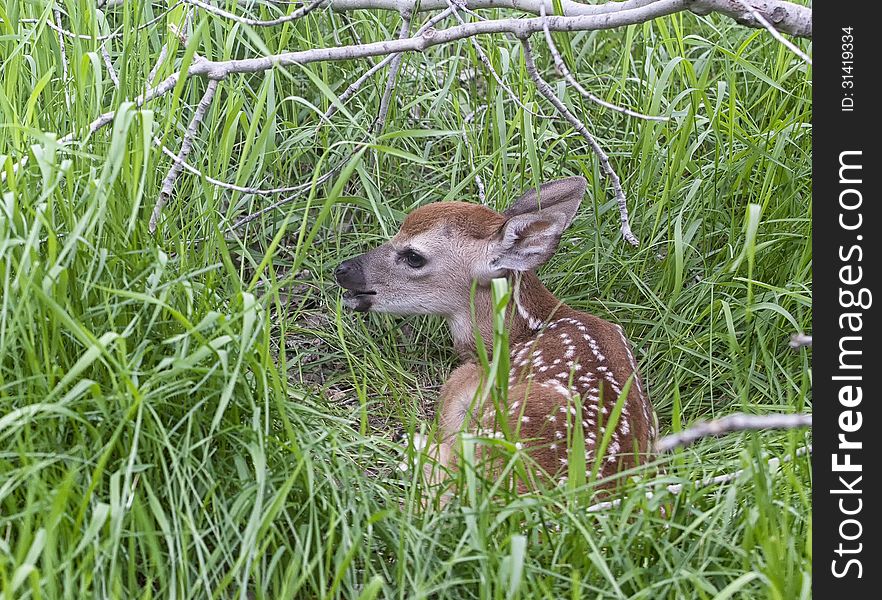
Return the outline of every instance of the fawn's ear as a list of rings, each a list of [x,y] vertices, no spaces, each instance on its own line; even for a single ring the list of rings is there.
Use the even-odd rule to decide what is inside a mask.
[[[556,251],[562,234],[570,222],[565,213],[551,210],[516,215],[508,218],[491,240],[488,250],[488,255],[490,271],[497,273],[501,270],[528,271],[537,268],[546,262]]]
[[[586,190],[587,182],[585,178],[580,176],[575,176],[556,180],[542,184],[538,189],[531,188],[518,198],[503,214],[507,217],[513,217],[533,213],[543,214],[552,212],[561,214],[565,219],[564,229],[573,221]]]

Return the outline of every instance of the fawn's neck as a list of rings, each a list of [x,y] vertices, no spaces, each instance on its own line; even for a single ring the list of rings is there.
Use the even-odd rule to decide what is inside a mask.
[[[534,272],[512,273],[507,278],[513,294],[506,310],[506,328],[508,332],[510,345],[520,343],[534,336],[541,326],[553,316],[563,316],[571,310],[544,287]],[[492,348],[494,313],[490,285],[478,286],[475,292],[473,314],[470,305],[465,311],[446,318],[453,337],[455,350],[463,357],[473,357],[476,353],[476,329],[488,351]]]

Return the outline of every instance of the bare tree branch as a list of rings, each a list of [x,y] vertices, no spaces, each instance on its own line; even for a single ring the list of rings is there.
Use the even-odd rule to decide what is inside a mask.
[[[811,37],[811,9],[781,0],[630,0],[594,5],[562,0],[562,16],[545,16],[545,0],[314,0],[297,8],[293,13],[271,20],[257,20],[230,13],[204,0],[179,0],[161,14],[136,28],[143,29],[157,22],[183,2],[221,17],[245,24],[264,27],[293,21],[322,6],[328,6],[337,11],[361,9],[395,10],[407,16],[398,38],[373,43],[310,49],[250,59],[215,61],[196,55],[183,78],[198,77],[210,79],[208,89],[190,125],[164,185],[151,220],[151,230],[155,229],[159,212],[173,190],[174,182],[182,169],[204,176],[184,160],[192,145],[195,133],[219,81],[233,74],[257,73],[275,68],[324,61],[335,61],[384,56],[380,62],[347,89],[339,99],[341,103],[353,95],[371,75],[387,64],[392,65],[374,131],[380,131],[384,125],[403,52],[420,52],[435,46],[470,38],[480,59],[496,80],[522,108],[527,109],[496,72],[475,36],[491,34],[512,34],[523,41],[531,76],[540,91],[589,143],[600,159],[604,173],[611,181],[620,210],[623,236],[633,244],[638,243],[629,228],[626,201],[620,181],[607,156],[581,122],[566,107],[539,74],[530,54],[528,37],[534,33],[544,31],[557,67],[581,94],[613,110],[634,116],[648,117],[604,101],[583,89],[569,71],[553,42],[550,31],[580,31],[612,29],[687,10],[702,14],[716,11],[731,16],[748,25],[766,27],[775,36],[770,21],[782,32]],[[507,18],[482,20],[466,23],[456,11],[461,10],[481,19],[473,10],[507,8],[540,14],[540,18]],[[172,90],[182,75],[174,73],[133,100],[138,107]],[[59,33],[62,55],[62,66],[67,68],[63,37],[104,41],[121,34],[89,36],[69,32],[60,27],[60,14],[56,8],[55,22],[46,22]],[[442,10],[409,38],[409,23],[413,11]],[[227,189],[256,194],[282,193],[289,188],[269,190],[237,186],[206,177],[206,181]],[[110,111],[101,115],[89,124],[87,137],[113,121],[116,112]],[[100,50],[114,85],[120,86],[107,50],[102,44]],[[433,26],[453,13],[461,25],[438,31]],[[169,53],[165,43],[148,79],[152,82]],[[74,141],[75,131],[57,141],[62,145]],[[123,0],[99,2],[100,7],[119,6]],[[25,155],[13,168],[13,174],[28,161]],[[480,176],[476,175],[479,193],[484,194]],[[325,121],[335,110],[336,102],[325,115]],[[176,36],[184,34],[170,25]],[[3,171],[0,181],[6,181]]]
[[[304,184],[300,184],[295,186],[288,186],[273,188],[260,188],[252,186],[242,186],[223,181],[204,174],[204,173],[184,160],[178,157],[178,155],[166,147],[158,137],[153,137],[154,144],[158,146],[163,153],[174,161],[180,164],[182,168],[190,173],[202,178],[209,183],[217,187],[244,194],[264,196],[276,195],[286,193],[297,193],[302,192],[304,188]]]
[[[812,38],[812,9],[786,0],[748,0],[752,10],[747,10],[736,0],[679,0],[677,11],[691,11],[702,16],[715,12],[732,18],[742,25],[755,28],[764,28],[755,17],[752,12],[758,13],[780,32],[800,37]],[[400,12],[406,10],[424,12],[440,10],[446,7],[447,0],[328,0],[328,4],[336,13],[357,10],[386,10]],[[600,4],[587,4],[573,0],[560,0],[562,14],[568,16],[598,16],[647,7],[659,0],[627,0],[623,2],[610,1]],[[544,0],[465,0],[465,7],[471,10],[496,9],[511,9],[538,15]],[[113,7],[123,4],[125,0],[99,0],[98,7]]]
[[[300,196],[304,192],[312,187],[313,181],[298,186],[293,191],[293,195],[282,199],[253,213],[240,218],[229,227],[230,231],[237,229],[257,219],[265,214],[276,210]],[[347,162],[344,160],[314,181],[315,185],[319,185],[330,179]]]
[[[441,30],[428,29],[421,34],[409,38],[330,48],[320,48],[284,53],[258,58],[218,61],[201,58],[194,60],[185,76],[196,76],[221,79],[233,74],[259,73],[277,67],[309,64],[315,62],[348,60],[406,52],[422,52],[429,48],[477,35],[509,33],[522,37],[544,30],[546,26],[552,31],[583,31],[612,29],[639,23],[685,10],[685,5],[705,4],[713,0],[657,0],[643,6],[636,0],[618,3],[607,3],[624,7],[613,12],[576,17],[556,16],[521,19],[499,19],[470,23]],[[138,106],[170,91],[178,81],[176,72],[134,100]],[[92,133],[112,121],[114,113],[109,111],[91,123],[89,129]],[[389,4],[393,0],[377,0],[379,9]],[[69,141],[73,139],[72,133],[58,141]],[[372,7],[354,5],[347,10]],[[534,0],[514,0],[526,3]],[[363,3],[369,0],[356,0]]]
[[[764,28],[778,41],[799,57],[805,62],[811,65],[813,61],[809,57],[791,42],[785,39],[754,6],[745,0],[738,0],[742,7],[749,12],[755,21]]]
[[[148,228],[151,234],[155,232],[163,207],[172,195],[175,183],[181,171],[183,162],[191,150],[196,133],[212,101],[220,81],[212,78],[208,84],[185,134],[178,156],[179,161],[175,161],[163,181],[159,196],[150,219]]]
[[[123,36],[122,28],[118,28],[113,33],[102,35],[91,35],[79,34],[66,30],[60,26],[60,21],[57,17],[57,24],[50,21],[46,21],[46,25],[62,36],[73,39],[103,41]],[[175,8],[185,2],[185,0],[179,0],[174,4],[169,6],[157,15],[148,21],[137,26],[133,31],[139,31],[148,28],[164,18]],[[41,21],[38,19],[25,18],[18,21],[24,23],[35,24]]]
[[[66,48],[63,35],[61,32],[61,11],[55,6],[54,11],[55,28],[58,33],[58,42],[60,50],[60,56],[62,68],[62,80],[64,85],[65,105],[69,108],[71,103],[69,91],[67,87],[68,73],[68,63],[66,53]],[[48,20],[46,24],[50,23]]]
[[[718,436],[733,432],[772,429],[786,429],[812,427],[812,414],[752,415],[735,413],[712,421],[700,422],[692,427],[682,431],[665,437],[658,440],[655,446],[656,452],[663,453],[679,447],[688,446],[700,439],[705,437]]]
[[[737,480],[747,469],[740,469],[732,472],[691,482],[691,487],[698,489],[728,483]],[[777,471],[781,464],[791,462],[795,459],[812,453],[812,445],[807,445],[796,450],[796,452],[781,459],[773,457],[767,461],[766,465],[768,470],[773,473]],[[586,511],[590,513],[616,508],[621,504],[622,498],[600,502],[587,507]],[[665,487],[666,491],[673,495],[678,495],[687,487],[683,484],[672,484]],[[654,494],[647,491],[646,498],[652,498]]]
[[[489,58],[475,38],[471,36],[470,41],[479,59],[490,72],[496,82],[521,109],[530,114],[542,118],[548,118],[547,116],[536,113],[528,108],[500,77],[494,68]],[[464,0],[448,0],[450,6],[457,20],[460,24],[465,25],[466,23],[457,10],[457,8],[462,8],[465,3]]]
[[[368,70],[354,82],[348,86],[346,90],[337,98],[341,105],[347,101],[360,89],[363,84],[381,69],[393,61],[396,55],[390,55],[380,61]],[[452,14],[453,9],[449,7],[448,8],[431,18],[422,26],[417,31],[415,35],[421,35],[436,24]],[[322,120],[327,120],[337,112],[337,104],[332,104],[330,108],[323,114]],[[318,126],[322,126],[320,121]]]
[[[119,88],[120,86],[120,82],[108,51],[105,44],[102,44],[100,48],[101,53],[106,69],[107,67],[108,74],[110,78],[113,83],[114,87]]]
[[[798,349],[802,347],[808,347],[812,346],[812,336],[801,333],[792,335],[789,343],[790,347],[794,349]]]
[[[524,53],[526,67],[529,74],[539,91],[587,141],[600,161],[602,170],[613,186],[614,195],[619,207],[621,228],[621,232],[625,240],[636,247],[640,243],[631,231],[627,207],[627,200],[621,185],[620,178],[612,167],[608,156],[585,126],[566,106],[561,99],[557,97],[549,84],[540,76],[533,59],[531,47],[528,39],[524,36],[521,40]]]
[[[556,69],[561,73],[566,80],[571,85],[584,97],[608,109],[630,116],[646,120],[659,121],[667,121],[670,119],[665,116],[652,116],[641,113],[613,104],[602,99],[589,92],[577,81],[568,68],[556,46],[550,31],[547,26],[542,29],[544,29],[546,42],[553,58]],[[546,16],[544,2],[543,2],[540,14],[543,18]]]
[[[377,117],[374,123],[373,132],[377,135],[382,132],[388,112],[391,98],[403,56],[400,52],[391,59],[386,87],[382,97]],[[399,40],[403,40],[408,38],[413,12],[401,12],[402,22],[399,33]]]
[[[750,0],[750,6],[781,32],[800,37],[812,37],[812,8],[782,0]],[[400,11],[408,7],[421,11],[433,11],[442,8],[448,0],[331,0],[330,5],[333,10],[339,12],[363,9]],[[748,10],[733,0],[682,0],[680,10],[688,10],[700,15],[716,12],[732,18],[742,25],[757,28],[763,27]],[[610,1],[600,4],[587,4],[573,0],[561,0],[561,13],[567,16],[602,15],[646,7],[658,0],[627,0],[623,2]],[[465,0],[465,6],[472,10],[506,8],[539,15],[544,0]]]
[[[168,51],[168,44],[164,43],[161,48],[160,53],[156,61],[150,71],[147,77],[147,84],[149,85],[153,82],[161,67],[167,55]]]
[[[216,6],[200,0],[182,0],[185,2],[201,8],[207,12],[242,24],[258,27],[270,27],[300,19],[330,0],[314,0],[310,3],[296,10],[292,13],[272,20],[258,20],[240,16],[224,10]]]

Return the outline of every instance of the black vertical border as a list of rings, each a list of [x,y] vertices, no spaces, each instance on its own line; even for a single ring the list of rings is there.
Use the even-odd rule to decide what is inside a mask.
[[[882,296],[877,296],[882,232],[878,229],[882,220],[876,205],[879,198],[877,180],[882,169],[872,135],[881,128],[882,107],[874,92],[879,78],[878,60],[880,35],[869,9],[875,2],[814,2],[813,63],[813,352],[813,576],[814,598],[878,598],[877,578],[882,579],[882,564],[878,563],[880,539],[875,515],[880,508],[879,477],[880,454],[879,405],[871,379],[877,369],[878,323],[876,304],[882,302]],[[840,183],[840,153],[847,151],[861,151],[860,156],[850,155],[847,161],[862,164],[860,185]],[[843,289],[856,292],[864,286],[874,295],[870,308],[843,307],[839,297]],[[842,336],[860,336],[860,341],[847,341],[848,348],[862,351],[849,362],[862,364],[861,370],[840,370],[840,343]],[[858,431],[845,434],[849,441],[862,443],[862,448],[845,451],[839,448],[840,417],[853,426],[857,410],[863,423]],[[851,408],[841,405],[839,395],[843,385],[861,386],[863,395],[859,405]],[[845,212],[840,205],[840,195],[846,188],[859,189],[863,199],[859,209]],[[840,327],[840,317],[849,312],[862,312],[862,330],[859,334]],[[833,472],[834,454],[840,464],[848,453],[852,463],[862,465],[861,473]],[[863,281],[850,287],[842,284],[840,269],[852,264],[845,277],[855,277],[859,265]],[[853,63],[844,63],[849,57],[842,37],[851,26]],[[848,231],[841,226],[840,217],[853,226],[859,212],[862,219],[861,228]],[[844,382],[833,377],[860,374],[862,381]],[[843,98],[853,98],[853,111],[843,110]],[[857,196],[848,192],[845,203],[855,204]],[[849,517],[842,509],[853,511],[860,507],[860,512]],[[853,250],[848,261],[843,259],[855,245],[862,251]],[[846,483],[860,493],[847,493]],[[854,522],[844,523],[849,518],[860,522],[859,528]],[[854,81],[852,89],[842,82]],[[843,411],[855,411],[843,418]],[[863,478],[855,484],[856,474]]]

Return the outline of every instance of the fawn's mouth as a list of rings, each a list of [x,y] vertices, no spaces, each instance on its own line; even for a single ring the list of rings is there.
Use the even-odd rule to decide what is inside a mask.
[[[344,305],[358,312],[365,312],[370,309],[372,302],[372,297],[376,295],[376,291],[370,290],[364,290],[346,289],[343,294]]]
[[[344,299],[348,299],[355,298],[359,296],[372,296],[376,295],[376,291],[367,291],[350,289],[346,289],[343,294]]]

